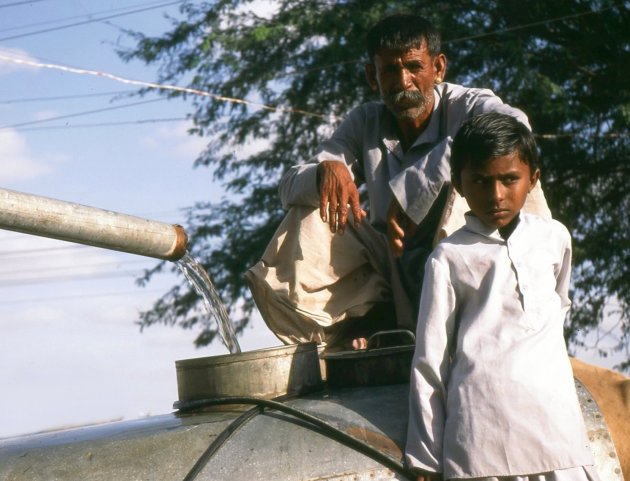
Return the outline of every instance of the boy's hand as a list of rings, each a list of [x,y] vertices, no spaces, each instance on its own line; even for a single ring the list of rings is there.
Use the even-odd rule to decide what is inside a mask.
[[[318,166],[318,185],[320,193],[320,216],[324,222],[328,222],[331,232],[337,232],[343,234],[348,218],[348,205],[353,215],[355,227],[359,226],[366,213],[360,206],[359,192],[345,164],[337,161],[321,161]]]

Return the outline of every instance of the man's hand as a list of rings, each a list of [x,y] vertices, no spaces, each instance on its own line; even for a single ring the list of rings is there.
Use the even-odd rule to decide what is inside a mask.
[[[423,472],[416,477],[416,481],[442,481],[442,477],[441,473],[435,473]]]
[[[331,232],[344,233],[348,217],[348,207],[349,205],[353,215],[355,228],[359,226],[366,214],[364,210],[360,208],[359,194],[346,165],[337,161],[322,161],[318,166],[318,175],[320,195],[320,216],[324,222],[328,222]]]
[[[390,204],[387,215],[387,233],[390,246],[395,257],[399,257],[403,254],[404,248],[404,241],[405,237],[412,237],[415,233],[416,227],[412,220],[408,217],[396,199],[394,197]]]

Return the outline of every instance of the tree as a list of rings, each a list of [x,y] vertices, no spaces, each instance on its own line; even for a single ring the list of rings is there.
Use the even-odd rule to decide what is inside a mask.
[[[201,202],[190,208],[187,229],[194,255],[202,261],[231,312],[238,331],[246,325],[254,306],[242,274],[257,261],[283,216],[276,190],[279,177],[295,162],[308,160],[315,147],[353,106],[374,98],[364,79],[364,37],[370,25],[393,10],[389,1],[278,0],[272,14],[260,15],[250,9],[252,1],[218,0],[208,3],[185,3],[181,9],[184,20],[173,19],[173,30],[155,39],[132,32],[138,46],[120,54],[126,59],[160,65],[159,82],[186,82],[189,87],[248,102],[238,103],[205,97],[194,97],[193,134],[208,137],[208,146],[194,164],[209,167],[226,192],[223,202],[213,204]],[[426,2],[397,1],[394,9],[423,15],[443,30],[444,49],[449,59],[447,81],[491,88],[507,102],[527,111],[540,145],[545,191],[553,214],[568,226],[574,237],[574,306],[566,334],[573,343],[581,343],[581,334],[597,327],[605,317],[607,301],[614,300],[619,307],[621,331],[620,349],[630,341],[630,195],[626,186],[630,173],[628,130],[630,103],[627,78],[630,61],[628,3],[611,0],[568,0],[564,2],[459,0]],[[196,295],[182,282],[163,295],[150,310],[141,314],[141,326],[165,323],[190,327],[198,323]],[[216,333],[212,326],[205,326],[195,344],[211,343]],[[144,282],[164,267],[163,263],[145,274]]]

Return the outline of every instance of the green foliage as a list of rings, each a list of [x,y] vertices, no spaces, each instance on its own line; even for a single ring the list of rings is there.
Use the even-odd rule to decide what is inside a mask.
[[[373,98],[364,79],[364,38],[368,27],[388,12],[409,11],[430,18],[444,33],[444,49],[449,59],[447,81],[491,88],[507,102],[527,112],[540,144],[545,192],[554,215],[568,226],[574,237],[574,307],[567,333],[572,342],[579,342],[580,334],[596,327],[604,320],[606,300],[613,299],[619,304],[624,347],[630,338],[630,197],[627,186],[630,175],[628,124],[630,108],[628,81],[630,59],[628,2],[608,0],[527,1],[484,1],[476,0],[387,2],[295,0],[278,1],[274,13],[264,17],[251,10],[252,1],[226,0],[207,3],[191,2],[182,7],[183,21],[173,20],[173,30],[156,39],[134,32],[137,48],[120,54],[127,59],[160,65],[160,82],[177,82],[218,95],[278,108],[272,109],[202,97],[193,98],[195,127],[190,133],[208,138],[208,146],[195,163],[210,168],[225,190],[225,200],[217,204],[201,203],[191,208],[188,227],[194,256],[201,260],[235,317],[238,328],[244,328],[254,307],[242,274],[257,261],[283,215],[276,192],[277,181],[290,165],[308,159],[316,146],[342,116],[354,106]],[[189,327],[198,323],[196,297],[183,282],[159,299],[152,310],[142,314],[142,326],[163,322]],[[212,328],[204,327],[198,344],[212,341]]]

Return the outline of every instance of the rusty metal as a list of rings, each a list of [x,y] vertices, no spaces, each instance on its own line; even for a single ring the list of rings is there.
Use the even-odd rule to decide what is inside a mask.
[[[73,203],[0,188],[0,229],[8,230],[93,246],[171,261],[177,260],[185,255],[187,246],[187,237],[183,227]]]

